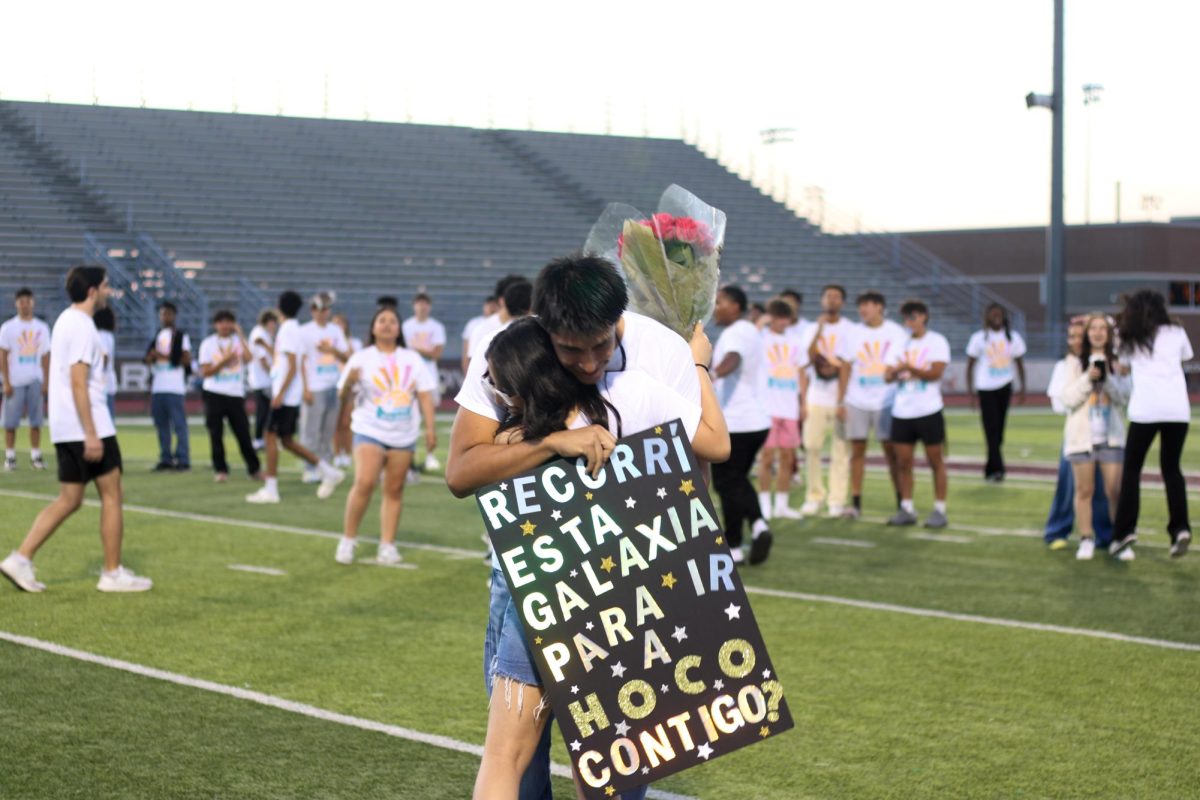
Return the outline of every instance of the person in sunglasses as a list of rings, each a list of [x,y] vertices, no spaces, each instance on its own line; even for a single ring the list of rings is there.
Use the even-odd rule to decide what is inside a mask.
[[[536,278],[533,296],[534,320],[514,322],[488,344],[485,358],[473,358],[459,396],[446,473],[448,486],[455,495],[463,498],[482,486],[528,471],[556,456],[586,458],[589,468],[598,473],[620,437],[677,417],[683,420],[698,457],[719,462],[728,456],[729,438],[707,374],[712,346],[699,330],[690,344],[659,323],[626,310],[628,299],[624,281],[614,265],[594,255],[575,255],[551,261]],[[489,619],[484,654],[485,687],[502,686],[505,702],[491,703],[484,757],[475,787],[475,797],[518,797],[522,800],[549,798],[549,729],[536,670],[532,665],[502,571],[493,568]],[[623,800],[637,800],[645,796],[645,787],[624,792]]]

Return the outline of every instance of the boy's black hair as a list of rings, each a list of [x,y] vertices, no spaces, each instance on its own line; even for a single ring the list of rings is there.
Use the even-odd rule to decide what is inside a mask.
[[[280,294],[278,302],[278,308],[285,318],[290,319],[295,319],[304,305],[304,301],[300,294],[294,291],[288,290]]]
[[[799,307],[803,302],[803,294],[796,290],[788,288],[780,292],[780,297],[789,298],[793,299]]]
[[[99,287],[104,281],[106,277],[106,271],[104,267],[88,265],[80,265],[72,268],[66,276],[65,287],[70,300],[74,303],[80,303],[87,300],[88,293],[91,288]]]
[[[158,310],[160,311],[165,309],[177,314],[178,312],[177,306],[171,301],[161,301],[158,306]]]
[[[929,309],[925,303],[918,299],[909,299],[902,304],[900,310],[901,317],[907,317],[911,314],[916,313],[924,314],[928,320],[930,316]]]
[[[394,309],[398,307],[398,300],[395,296],[389,295],[378,296],[376,300],[377,307],[390,308]]]
[[[34,294],[31,288],[25,286],[17,289],[13,298],[17,299],[28,296],[33,298]]]
[[[846,290],[843,285],[835,284],[828,284],[823,286],[821,292],[822,296],[826,292],[832,290],[837,291],[841,296],[844,302],[847,296]]]
[[[236,322],[236,317],[233,312],[227,309],[221,309],[216,311],[212,319],[214,324],[223,321],[229,321]]]
[[[886,307],[886,300],[883,294],[875,290],[869,290],[860,294],[856,300],[856,305],[860,305],[864,303],[875,303]]]
[[[552,260],[539,273],[533,288],[532,307],[542,326],[551,334],[562,332],[583,336],[601,333],[615,325],[620,319],[628,304],[628,295],[624,280],[613,264],[597,255],[578,253]]]
[[[510,282],[503,294],[504,305],[509,315],[514,318],[527,315],[530,311],[532,298],[533,286],[528,280],[522,280]]]
[[[115,331],[115,325],[116,321],[114,312],[111,307],[106,307],[99,309],[94,312],[93,319],[95,325],[98,330]]]
[[[791,305],[781,299],[777,298],[769,301],[766,306],[766,313],[771,316],[776,318],[785,317],[790,319],[794,317],[794,310]]]
[[[748,305],[748,298],[744,291],[737,285],[732,284],[721,287],[719,291],[724,294],[732,301],[738,305],[742,313],[746,312]]]
[[[412,302],[415,304],[416,302],[423,301],[432,304],[432,299],[427,293],[423,292],[419,292],[414,295]]]

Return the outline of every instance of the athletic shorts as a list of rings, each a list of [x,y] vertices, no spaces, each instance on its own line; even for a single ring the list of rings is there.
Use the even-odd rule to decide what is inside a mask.
[[[845,438],[852,441],[864,441],[868,440],[873,430],[877,440],[881,442],[889,441],[891,437],[892,420],[890,406],[877,410],[861,409],[850,404],[846,404]]]
[[[43,407],[42,384],[39,380],[26,385],[15,387],[13,396],[3,398],[3,425],[6,430],[14,430],[18,428],[23,417],[28,417],[30,427],[37,428],[43,425]]]
[[[794,449],[801,445],[801,440],[798,420],[785,418],[771,417],[771,426],[763,448]]]
[[[941,445],[945,440],[945,425],[943,413],[940,411],[934,414],[923,417],[907,419],[893,417],[891,427],[891,442],[898,444],[913,444],[919,440],[927,446]]]
[[[103,452],[102,459],[96,463],[84,460],[84,445],[83,441],[55,443],[59,483],[86,484],[114,470],[121,470],[123,465],[120,450],[116,436],[102,438]]]
[[[1076,464],[1097,463],[1101,464],[1110,463],[1122,464],[1124,459],[1124,448],[1101,445],[1097,445],[1089,452],[1066,454],[1067,463]]]
[[[270,410],[266,426],[268,430],[283,438],[293,437],[297,431],[300,412],[300,407],[284,405]]]
[[[401,446],[389,445],[374,437],[368,435],[355,432],[352,438],[352,448],[356,448],[360,445],[370,445],[381,449],[385,451],[405,451],[414,452],[416,448],[415,442]]]

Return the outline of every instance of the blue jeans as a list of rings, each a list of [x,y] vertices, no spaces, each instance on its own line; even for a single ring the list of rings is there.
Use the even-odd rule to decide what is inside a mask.
[[[1060,456],[1059,468],[1055,493],[1045,527],[1044,538],[1047,544],[1059,539],[1068,539],[1074,524],[1074,510],[1073,506],[1074,488],[1072,468],[1065,458]],[[1097,464],[1096,490],[1093,496],[1093,526],[1095,534],[1095,542],[1098,547],[1107,547],[1112,538],[1112,526],[1107,495],[1103,488],[1104,482]]]
[[[168,464],[173,463],[184,466],[190,465],[190,457],[188,431],[184,407],[184,395],[164,393],[151,393],[151,414],[158,436],[160,449],[159,462]],[[176,438],[176,448],[173,457],[171,453],[171,444],[172,430]]]
[[[490,696],[493,690],[493,681],[510,678],[525,684],[541,686],[542,682],[525,639],[519,615],[502,571],[493,568],[488,623],[484,646],[484,670],[485,686]],[[551,719],[547,723],[531,761],[522,777],[519,793],[520,800],[552,800],[550,776],[550,743]],[[643,786],[627,790],[619,795],[620,800],[644,800],[648,787]]]

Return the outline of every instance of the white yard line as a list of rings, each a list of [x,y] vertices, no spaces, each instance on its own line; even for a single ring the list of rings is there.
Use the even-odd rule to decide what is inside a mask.
[[[877,545],[873,542],[862,540],[821,537],[816,537],[809,540],[812,543],[839,546],[862,548],[873,548]]]
[[[966,544],[975,542],[971,537],[918,532],[909,534],[907,538],[917,540],[951,543]]]
[[[229,564],[228,569],[236,571],[273,576],[287,576],[286,572],[282,570],[273,568],[239,564]]]
[[[999,618],[898,605],[894,604],[757,587],[746,585],[745,589],[748,593],[786,599],[841,605],[870,610],[1020,629],[1102,639],[1126,643],[1169,649],[1200,652],[1200,644],[1180,642],[1128,635],[1113,632]]]
[[[64,657],[182,686],[201,690],[242,700],[328,722],[339,724],[479,757],[483,754],[482,746],[460,741],[452,738],[336,712],[255,691],[218,683],[103,656],[38,639],[0,631],[0,640]],[[688,796],[651,789],[647,796],[659,800],[697,800]],[[551,770],[554,775],[570,779],[570,770],[566,765],[552,764]]]

